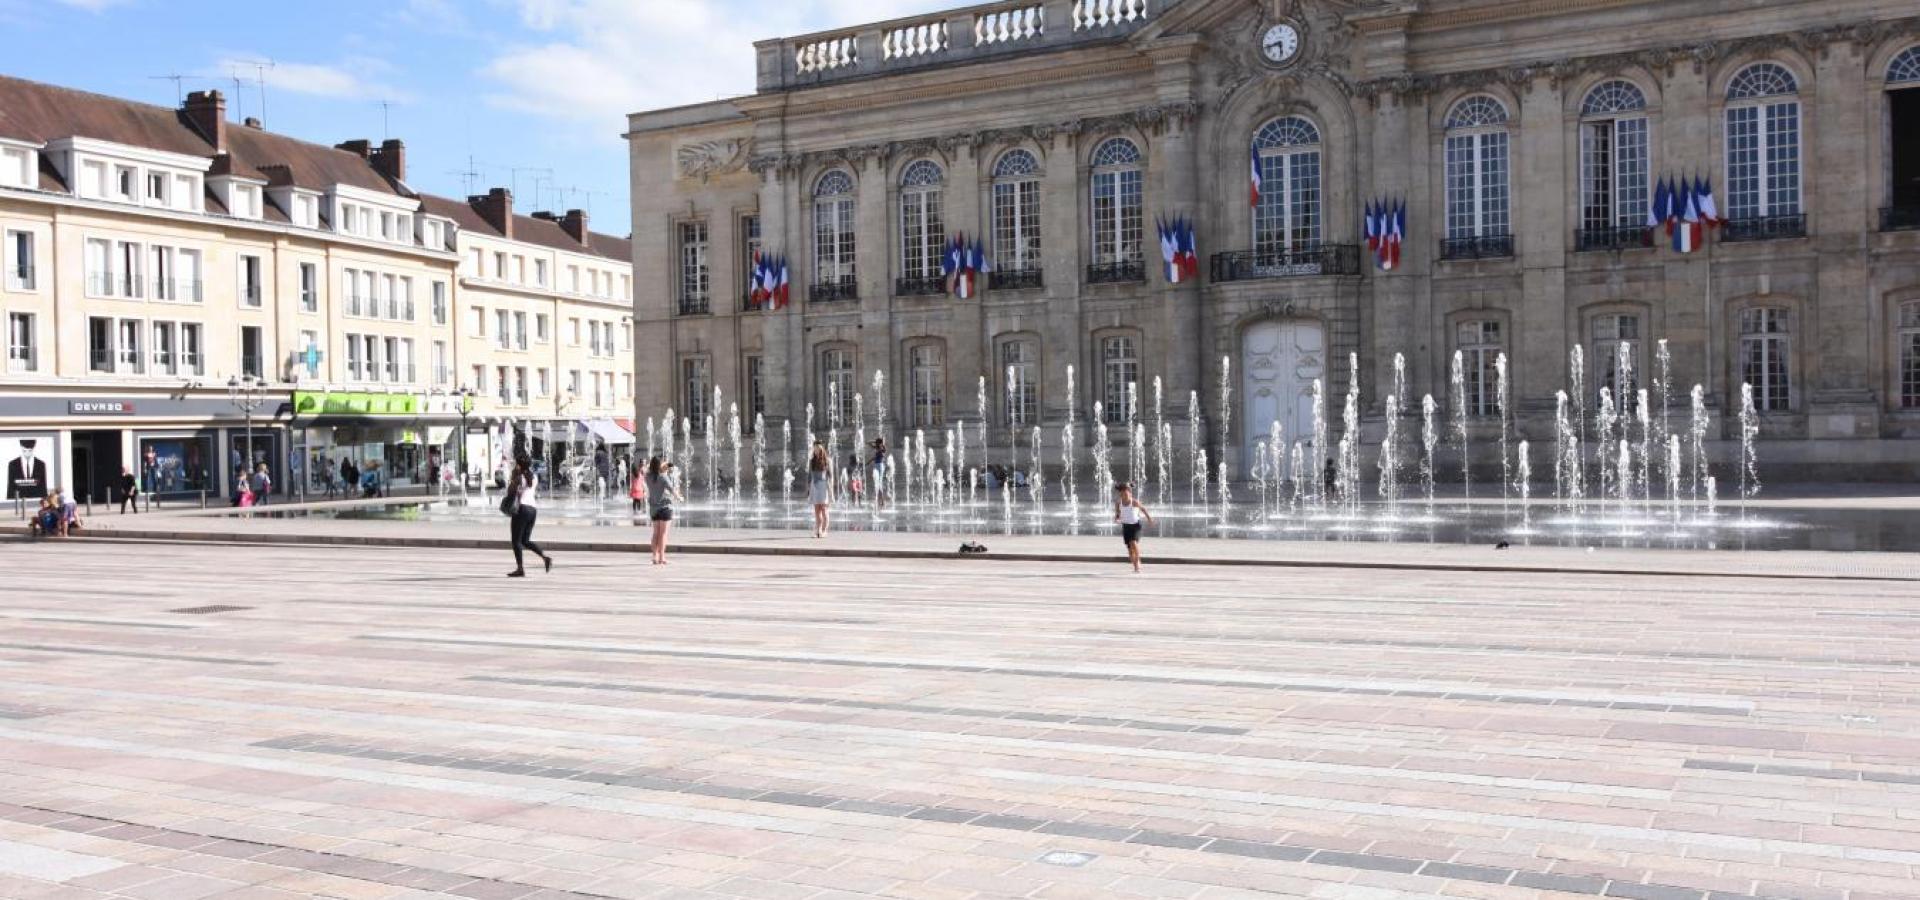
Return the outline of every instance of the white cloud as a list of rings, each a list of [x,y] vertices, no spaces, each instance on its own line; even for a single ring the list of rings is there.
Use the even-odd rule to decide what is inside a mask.
[[[754,39],[867,23],[954,5],[954,0],[794,0],[778,5],[752,0],[517,0],[522,23],[537,39],[511,45],[481,68],[481,74],[501,88],[487,99],[503,107],[618,129],[627,113],[748,93],[754,89]]]
[[[130,2],[130,0],[57,0],[60,4],[93,13],[99,13],[111,7],[121,5]]]
[[[202,74],[208,77],[223,78],[237,77],[245,81],[263,80],[268,89],[336,99],[379,99],[402,101],[410,96],[408,92],[372,79],[392,69],[385,61],[362,57],[350,58],[334,65],[278,61],[269,61],[265,57],[230,55],[222,58]]]

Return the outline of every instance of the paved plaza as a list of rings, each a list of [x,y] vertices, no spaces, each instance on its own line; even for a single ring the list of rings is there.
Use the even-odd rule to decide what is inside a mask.
[[[1336,549],[1299,550],[1311,566],[1161,565],[1136,578],[1105,562],[687,554],[658,570],[633,553],[564,553],[554,573],[509,583],[504,549],[80,541],[0,544],[0,897],[693,898],[1561,897],[1863,899],[1920,895],[1920,582],[1911,557],[1754,556],[1768,577],[1687,573],[1705,554],[1642,554],[1667,572],[1635,573],[1628,554],[1600,554],[1617,573],[1350,567]],[[1379,547],[1402,562],[1485,559],[1490,550]],[[1745,554],[1719,554],[1719,571],[1738,572]]]

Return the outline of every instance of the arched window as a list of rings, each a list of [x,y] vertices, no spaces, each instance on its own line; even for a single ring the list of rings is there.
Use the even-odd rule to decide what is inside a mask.
[[[1741,70],[1731,81],[1727,90],[1726,129],[1728,198],[1727,215],[1730,220],[1757,220],[1800,215],[1800,108],[1795,77],[1782,66],[1772,63],[1758,63]],[[1738,237],[1743,229],[1737,224],[1729,230],[1729,237]],[[1766,234],[1777,230],[1771,226],[1761,226]]]
[[[1504,350],[1502,323],[1496,319],[1474,319],[1458,322],[1455,336],[1455,353],[1460,376],[1461,399],[1466,416],[1483,417],[1496,415],[1500,409],[1497,363]]]
[[[993,239],[994,255],[990,279],[994,287],[1036,287],[1040,285],[1041,256],[1040,197],[1039,163],[1032,153],[1024,149],[1014,149],[1003,154],[996,162],[993,169],[991,222],[994,230]]]
[[[854,182],[850,174],[842,170],[832,170],[821,176],[815,185],[813,213],[815,261],[810,299],[817,302],[857,297],[855,273],[855,219]]]
[[[1126,333],[1106,336],[1100,340],[1101,355],[1100,394],[1103,403],[1102,420],[1109,424],[1124,424],[1127,420],[1127,410],[1130,386],[1137,401],[1140,379],[1140,352],[1138,334]]]
[[[928,160],[919,160],[908,165],[902,173],[899,200],[901,247],[900,278],[895,291],[900,294],[933,294],[945,292],[942,262],[946,240],[942,214],[942,195],[943,173],[940,166]]]
[[[1510,255],[1509,182],[1510,159],[1507,109],[1492,96],[1475,95],[1457,102],[1445,119],[1445,166],[1448,245],[1443,246],[1443,256]]]
[[[1262,178],[1259,199],[1253,213],[1253,246],[1261,265],[1287,264],[1288,252],[1315,248],[1321,240],[1321,137],[1313,123],[1296,115],[1272,120],[1261,127],[1252,141]]]
[[[1788,311],[1781,307],[1752,307],[1741,311],[1739,319],[1739,358],[1741,369],[1741,381],[1753,387],[1755,409],[1761,411],[1786,411],[1790,408],[1791,362],[1789,338],[1790,334]]]
[[[1630,82],[1616,79],[1602,82],[1590,90],[1583,101],[1580,121],[1581,228],[1590,234],[1583,236],[1583,245],[1605,235],[1605,247],[1617,246],[1612,237],[1624,228],[1631,235],[1644,228],[1649,206],[1649,133],[1644,92]]]
[[[1920,409],[1920,299],[1900,304],[1896,335],[1899,365],[1899,386],[1900,406],[1905,409]]]
[[[1595,396],[1600,388],[1606,388],[1614,398],[1615,408],[1624,412],[1635,408],[1640,380],[1639,352],[1641,341],[1640,316],[1633,313],[1607,313],[1593,317],[1591,329],[1592,342],[1589,351],[1596,379]]]
[[[1144,279],[1141,255],[1143,208],[1142,189],[1143,179],[1141,154],[1134,143],[1124,138],[1111,138],[1097,146],[1091,158],[1091,233],[1094,268],[1089,273],[1089,281],[1130,281]]]
[[[1889,64],[1886,71],[1888,123],[1889,174],[1890,178],[1889,208],[1883,215],[1882,231],[1920,229],[1920,45],[1904,49]]]

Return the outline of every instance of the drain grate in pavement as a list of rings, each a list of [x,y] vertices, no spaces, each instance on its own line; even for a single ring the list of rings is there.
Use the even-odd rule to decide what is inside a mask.
[[[218,604],[169,610],[170,612],[179,614],[198,615],[215,614],[253,609],[247,606],[223,605]]]

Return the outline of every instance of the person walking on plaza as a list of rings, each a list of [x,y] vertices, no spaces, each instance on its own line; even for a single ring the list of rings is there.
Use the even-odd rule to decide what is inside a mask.
[[[350,456],[343,455],[339,468],[341,482],[343,486],[343,497],[350,500],[360,487],[360,472]]]
[[[673,502],[680,497],[673,463],[663,456],[654,456],[649,463],[646,487],[652,525],[651,551],[653,565],[667,565],[666,553],[668,536],[673,518]]]
[[[646,510],[647,493],[646,476],[643,471],[636,470],[631,475],[628,486],[632,512],[637,514]]]
[[[266,463],[260,463],[250,478],[249,486],[254,497],[254,505],[266,505],[272,486],[272,481]]]
[[[236,474],[235,483],[233,490],[233,506],[243,508],[250,508],[254,503],[254,497],[252,492],[248,475],[244,470]]]
[[[127,514],[130,502],[134,512],[138,513],[139,509],[138,502],[139,482],[130,470],[124,466],[120,478],[120,514]]]
[[[1143,522],[1150,525],[1153,521],[1151,515],[1138,500],[1130,483],[1115,484],[1116,499],[1114,521],[1121,525],[1122,535],[1133,571],[1138,574],[1141,570],[1139,541]]]
[[[537,520],[537,497],[538,478],[532,468],[531,458],[525,452],[515,456],[515,464],[508,488],[513,498],[512,511],[510,515],[510,539],[516,567],[507,577],[524,577],[524,550],[530,550],[542,559],[545,570],[551,572],[553,560],[532,538],[532,532]]]
[[[829,528],[829,506],[833,499],[833,479],[828,452],[824,444],[816,442],[810,455],[808,466],[808,483],[809,501],[812,505],[814,514],[814,538],[824,538]]]

